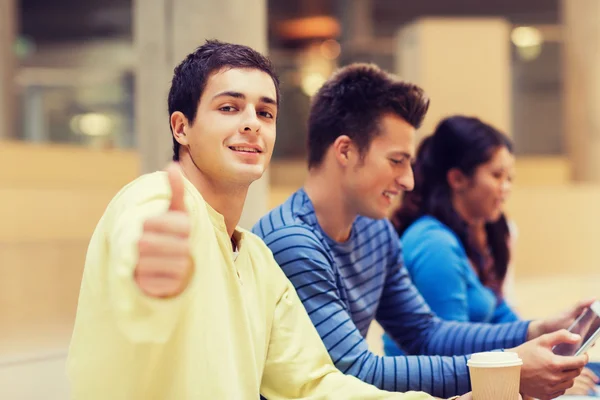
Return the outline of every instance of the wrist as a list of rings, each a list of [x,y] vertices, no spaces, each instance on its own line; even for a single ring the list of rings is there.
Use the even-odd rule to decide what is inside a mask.
[[[536,320],[530,322],[527,332],[527,341],[534,339],[546,333],[546,329],[545,324],[543,320]]]
[[[520,352],[522,351],[521,346],[523,345],[515,347],[514,348],[506,349],[502,350],[505,352],[516,353],[521,359],[521,355]]]

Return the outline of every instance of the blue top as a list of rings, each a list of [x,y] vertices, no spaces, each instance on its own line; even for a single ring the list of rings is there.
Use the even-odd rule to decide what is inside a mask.
[[[484,286],[473,268],[464,248],[456,234],[447,226],[432,216],[423,216],[413,223],[403,234],[401,240],[404,252],[404,261],[413,282],[433,311],[441,318],[447,320],[494,323],[513,322],[519,319],[504,300],[499,301],[492,290]],[[384,347],[387,355],[398,355],[400,351],[388,335],[384,335]]]
[[[294,285],[311,319],[336,365],[342,372],[353,375],[380,388],[392,391],[420,390],[442,397],[465,393],[471,389],[465,354],[520,345],[525,341],[529,322],[494,325],[451,322],[439,319],[431,311],[411,281],[402,263],[400,244],[390,221],[359,217],[354,221],[350,237],[345,243],[339,243],[328,237],[318,224],[312,202],[301,188],[283,204],[266,215],[254,226],[253,232],[260,236],[271,249],[277,262]],[[416,356],[382,357],[370,352],[365,338],[370,324],[375,319],[410,354],[427,354],[436,356]]]

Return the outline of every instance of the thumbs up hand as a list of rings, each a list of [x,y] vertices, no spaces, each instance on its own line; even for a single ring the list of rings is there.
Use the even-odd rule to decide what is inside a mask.
[[[190,251],[189,239],[191,223],[185,207],[184,198],[184,183],[179,164],[173,163],[166,169],[172,194],[171,201],[168,209],[165,213],[149,218],[144,222],[143,231],[138,243],[139,257],[134,276],[135,282],[146,295],[158,298],[165,298],[178,295],[185,289],[190,279],[193,269]]]

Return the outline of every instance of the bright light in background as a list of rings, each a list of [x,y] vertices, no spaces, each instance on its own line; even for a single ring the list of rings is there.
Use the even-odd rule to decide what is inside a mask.
[[[79,127],[80,125],[81,115],[74,115],[70,120],[69,125],[72,132],[79,134],[81,134],[80,128]]]
[[[315,41],[303,49],[298,58],[300,83],[299,84],[303,93],[310,97],[316,94],[320,88],[335,69],[337,64],[336,60],[340,54],[341,50],[340,44],[336,40],[328,39],[327,40]]]
[[[75,115],[70,121],[70,126],[73,131],[84,135],[96,137],[109,135],[113,127],[113,123],[110,117],[104,114],[96,113],[85,113],[87,114]]]
[[[337,41],[332,39],[328,39],[321,43],[320,47],[320,51],[323,56],[327,59],[332,60],[336,59],[341,53],[341,46]]]
[[[312,97],[319,90],[321,86],[325,83],[326,79],[321,73],[309,73],[302,77],[301,87],[303,91],[307,96]]]
[[[524,26],[522,27],[518,27],[514,29],[511,34],[511,39],[515,46],[520,47],[525,47],[536,46],[541,44],[543,40],[541,32],[537,28]]]
[[[521,27],[514,28],[511,34],[511,40],[516,47],[520,57],[525,60],[532,60],[538,57],[541,52],[541,48],[543,41],[543,37],[541,31],[533,27],[523,26]]]

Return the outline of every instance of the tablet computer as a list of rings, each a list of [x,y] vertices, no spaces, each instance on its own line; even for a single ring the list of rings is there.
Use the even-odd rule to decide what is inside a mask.
[[[580,355],[588,351],[594,344],[600,335],[600,301],[595,301],[590,307],[585,309],[581,314],[568,329],[570,332],[575,333],[581,336],[582,340],[575,344],[561,343],[553,348],[553,352],[556,354],[566,356]]]

